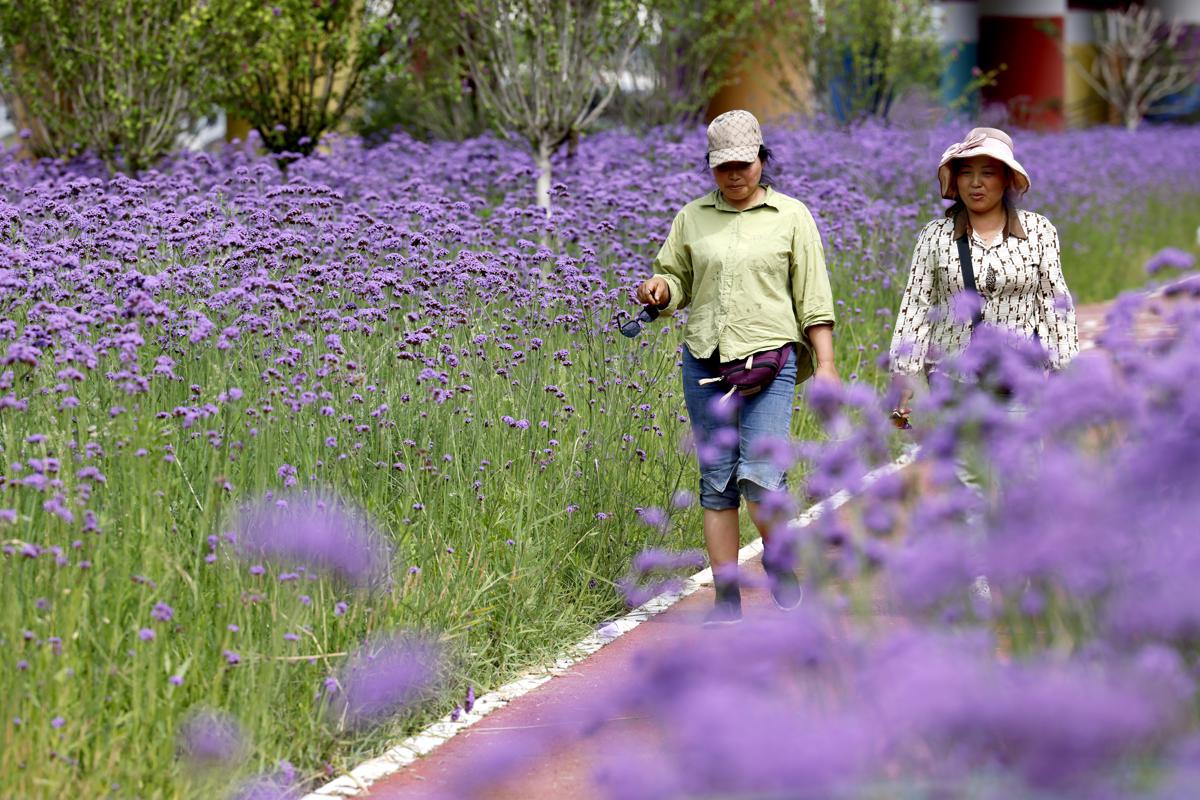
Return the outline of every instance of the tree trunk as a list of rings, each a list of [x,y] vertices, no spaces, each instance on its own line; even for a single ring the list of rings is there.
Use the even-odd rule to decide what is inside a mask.
[[[552,144],[544,137],[538,144],[535,158],[538,169],[536,189],[537,202],[539,206],[545,210],[546,215],[550,216],[551,202],[550,196],[551,178],[551,157],[553,150]]]

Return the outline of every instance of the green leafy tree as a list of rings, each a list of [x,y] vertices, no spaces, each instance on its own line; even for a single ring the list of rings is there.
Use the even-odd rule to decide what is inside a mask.
[[[850,124],[870,116],[887,118],[893,103],[904,91],[916,87],[936,89],[944,65],[937,39],[932,3],[928,0],[814,0],[813,6],[814,17],[806,38],[814,87],[835,118]]]
[[[376,90],[366,95],[362,102],[362,115],[356,122],[356,129],[368,139],[381,138],[399,126],[415,137],[459,140],[479,135],[488,128],[489,121],[476,93],[453,24],[457,14],[456,4],[438,0],[423,0],[419,8],[414,8],[405,44],[410,55],[406,64],[396,64]]]
[[[111,168],[137,172],[176,147],[180,134],[192,129],[213,109],[211,97],[218,74],[214,67],[214,49],[236,20],[224,15],[218,5],[195,0],[0,0],[0,90],[19,125],[29,130],[28,146],[36,156],[69,158],[91,149]]]
[[[467,0],[461,3],[455,26],[473,85],[483,106],[502,128],[516,132],[529,143],[539,170],[536,189],[538,205],[550,211],[551,157],[560,145],[594,122],[612,99],[640,34],[639,5],[631,0]]]
[[[273,5],[250,0],[221,0],[232,7],[234,15],[245,21],[222,53],[226,85],[222,98],[227,111],[245,118],[260,135],[265,147],[274,153],[290,154],[279,162],[283,167],[296,156],[310,154],[318,145],[322,135],[338,127],[360,100],[409,57],[408,34],[415,24],[422,4],[365,0],[277,0]]]

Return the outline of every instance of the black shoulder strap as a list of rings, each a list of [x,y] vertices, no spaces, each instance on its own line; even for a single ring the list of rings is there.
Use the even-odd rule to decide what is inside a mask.
[[[971,250],[969,240],[969,233],[965,233],[957,241],[958,250],[964,287],[967,292],[979,295],[975,280],[971,257]],[[983,304],[981,296],[978,308],[973,315],[971,323],[973,327],[981,323],[983,319]]]

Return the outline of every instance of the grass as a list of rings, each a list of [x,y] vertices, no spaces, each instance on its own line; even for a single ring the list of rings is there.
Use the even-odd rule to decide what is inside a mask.
[[[1151,256],[1164,247],[1173,246],[1200,255],[1200,198],[1186,196],[1177,198],[1151,200],[1142,214],[1128,218],[1100,215],[1094,220],[1060,226],[1063,271],[1078,305],[1107,301],[1126,291],[1147,285],[1148,279],[1144,266]]]

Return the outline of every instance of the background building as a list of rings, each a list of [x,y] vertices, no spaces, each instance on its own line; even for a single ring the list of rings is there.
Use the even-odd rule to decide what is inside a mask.
[[[1051,129],[1110,121],[1109,108],[1069,63],[1064,53],[1089,68],[1096,53],[1096,23],[1104,10],[1125,8],[1131,4],[1120,0],[940,0],[939,5],[943,50],[954,55],[943,81],[943,96],[948,100],[959,96],[976,72],[995,73],[994,85],[983,86],[978,99],[982,104],[1003,104],[1017,124]],[[1160,10],[1165,17],[1185,23],[1192,43],[1200,41],[1200,0],[1145,0],[1144,5]]]
[[[1016,125],[1051,129],[1117,121],[1105,101],[1095,93],[1064,54],[1089,69],[1096,54],[1097,23],[1105,10],[1130,7],[1130,0],[936,0],[935,9],[942,51],[949,61],[940,88],[943,105],[975,111],[986,105],[1003,105]],[[811,112],[813,99],[776,91],[781,79],[776,68],[757,58],[748,58],[731,83],[715,96],[708,107],[708,119],[732,108],[747,108],[766,120]],[[1160,10],[1166,18],[1183,22],[1196,52],[1200,54],[1200,0],[1144,0],[1141,4]],[[795,54],[788,81],[791,86],[806,86],[802,52]],[[1200,87],[1180,104],[1181,113],[1200,111]],[[976,88],[986,74],[994,76],[991,84]]]

